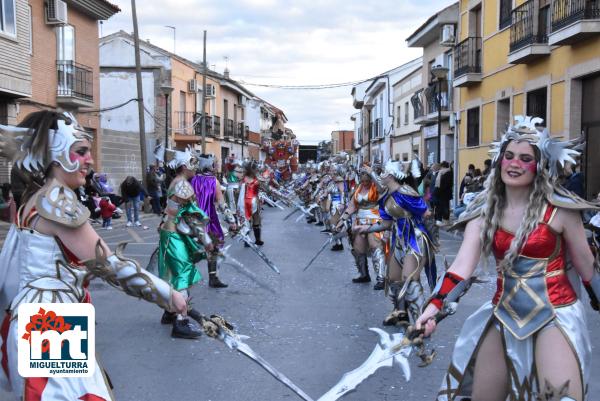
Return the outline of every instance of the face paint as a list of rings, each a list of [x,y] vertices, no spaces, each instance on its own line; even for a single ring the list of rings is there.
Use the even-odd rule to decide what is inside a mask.
[[[535,173],[537,172],[537,163],[535,159],[531,155],[527,154],[519,155],[519,158],[515,158],[514,154],[507,152],[502,159],[501,164],[502,168],[507,169],[511,165],[515,164],[521,169]]]

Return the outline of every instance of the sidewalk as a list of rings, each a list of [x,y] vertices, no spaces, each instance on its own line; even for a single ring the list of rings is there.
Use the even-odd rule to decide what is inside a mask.
[[[151,213],[140,213],[140,220],[142,224],[147,226],[151,229],[155,229],[158,220],[157,216]],[[4,221],[0,221],[0,250],[2,247],[5,239],[7,235],[11,225],[12,224]],[[113,219],[113,226],[115,229],[120,228],[124,228],[127,221],[125,215],[119,219]],[[92,224],[92,227],[97,230],[102,230],[101,223],[99,224]]]

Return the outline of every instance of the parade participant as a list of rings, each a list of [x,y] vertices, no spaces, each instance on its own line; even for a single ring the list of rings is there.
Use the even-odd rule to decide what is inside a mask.
[[[240,183],[244,176],[243,163],[239,160],[230,160],[229,167],[230,165],[230,170],[227,174],[227,177],[224,178],[225,188],[225,196],[226,202],[230,210],[237,210],[237,205],[239,194],[241,184]]]
[[[329,209],[326,213],[327,218],[326,223],[329,230],[337,225],[347,204],[347,188],[344,180],[346,172],[344,166],[339,164],[332,166],[332,172],[333,178],[326,187],[325,192],[328,199]],[[341,251],[344,249],[342,239],[337,239],[330,250],[335,251]]]
[[[248,224],[250,224],[253,230],[256,245],[262,246],[264,243],[261,238],[261,206],[259,198],[260,181],[257,179],[255,162],[249,161],[244,164],[244,176],[241,182],[239,198],[238,199],[238,212],[241,218]]]
[[[144,270],[134,260],[123,258],[120,252],[113,253],[88,222],[89,212],[78,200],[74,190],[85,185],[85,178],[94,162],[91,156],[91,135],[78,125],[72,115],[49,111],[39,111],[27,115],[19,127],[0,126],[0,153],[25,170],[38,173],[44,179],[41,187],[26,191],[15,223],[11,226],[0,255],[0,318],[3,322],[0,339],[0,386],[25,401],[60,398],[65,400],[94,399],[111,400],[113,396],[103,369],[96,363],[92,377],[71,377],[23,378],[18,371],[18,340],[17,315],[20,305],[26,303],[89,303],[91,299],[87,287],[91,278],[98,277],[119,288],[129,295],[155,303],[166,310],[186,314],[187,306],[183,297],[163,281]]]
[[[560,167],[577,155],[572,142],[560,142],[551,138],[546,130],[540,132],[537,128],[542,119],[519,116],[500,141],[492,144],[493,163],[484,190],[460,217],[459,226],[465,226],[464,239],[455,259],[445,275],[441,286],[417,321],[417,328],[424,327],[426,337],[437,327],[432,317],[444,306],[444,299],[453,288],[471,277],[480,259],[494,256],[498,275],[496,292],[492,300],[485,303],[465,321],[454,350],[451,363],[437,398],[444,401],[463,399],[494,401],[514,400],[535,401],[541,400],[584,401],[589,383],[591,362],[591,347],[583,303],[578,298],[579,280],[575,272],[581,277],[595,310],[600,309],[600,275],[588,245],[579,211],[592,208],[600,211],[600,205],[589,203],[556,185]]]
[[[356,265],[359,273],[359,277],[353,279],[353,283],[363,283],[371,281],[368,269],[367,253],[370,255],[376,278],[375,290],[383,290],[386,267],[385,262],[385,254],[383,237],[383,233],[378,233],[362,234],[353,236],[352,245],[352,253],[355,259]],[[381,221],[378,202],[380,198],[381,193],[377,186],[373,181],[368,171],[364,169],[360,171],[360,183],[357,188],[348,207],[342,214],[340,223],[338,223],[338,230],[346,222],[350,220],[351,216],[356,213],[356,217],[353,227],[365,225],[375,224]]]
[[[214,156],[201,154],[198,158],[197,174],[192,178],[191,183],[194,190],[199,208],[209,217],[210,221],[207,227],[207,231],[213,243],[213,249],[208,252],[208,258],[209,286],[213,288],[224,288],[228,286],[220,280],[217,274],[217,266],[219,251],[223,244],[224,240],[224,236],[218,216],[217,207],[224,216],[226,221],[229,225],[229,230],[234,231],[237,229],[235,218],[227,205],[219,182],[214,174]]]
[[[194,176],[197,162],[189,148],[185,152],[173,150],[167,150],[167,157],[171,158],[166,165],[175,172],[176,176],[171,182],[167,191],[167,204],[163,214],[159,228],[160,237],[159,241],[158,268],[160,277],[171,283],[175,290],[180,292],[185,299],[189,299],[189,289],[202,278],[194,264],[206,257],[206,252],[212,251],[212,241],[204,229],[209,222],[209,218],[197,205],[194,190],[188,180]],[[161,319],[161,324],[173,324],[172,337],[192,339],[201,336],[201,330],[185,316],[165,311]]]
[[[382,221],[374,224],[356,226],[354,231],[360,234],[366,234],[384,231],[396,226],[392,233],[392,255],[389,260],[386,280],[393,306],[393,310],[384,320],[383,325],[407,324],[410,320],[415,321],[419,315],[424,301],[424,295],[422,286],[420,282],[420,273],[425,268],[430,285],[436,281],[435,262],[435,246],[423,222],[423,217],[428,211],[424,200],[410,184],[412,180],[412,174],[419,175],[419,170],[414,168],[417,163],[411,163],[411,172],[405,172],[402,163],[388,160],[380,177],[375,176],[369,167],[365,167],[375,181],[380,180],[387,190],[379,201],[379,211]]]

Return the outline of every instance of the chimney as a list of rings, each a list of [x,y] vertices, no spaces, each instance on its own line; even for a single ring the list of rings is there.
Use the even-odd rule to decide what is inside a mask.
[[[223,74],[226,79],[230,79],[230,72],[228,68],[226,67]]]

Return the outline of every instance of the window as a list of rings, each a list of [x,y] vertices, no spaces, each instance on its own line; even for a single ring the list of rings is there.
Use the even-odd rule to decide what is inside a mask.
[[[495,139],[501,138],[506,131],[511,122],[510,115],[510,99],[506,98],[507,99],[502,99],[497,102],[496,125],[497,129],[496,130],[496,135]]]
[[[501,30],[511,25],[512,0],[500,0],[499,21],[499,29]]]
[[[467,110],[467,147],[479,146],[479,129],[480,111],[478,107]]]
[[[546,87],[533,91],[527,93],[527,116],[540,117],[545,121],[540,125],[546,127],[547,113],[546,111],[547,107],[547,88]]]
[[[408,153],[402,153],[402,160],[403,162],[407,162],[409,161],[408,157]]]
[[[226,99],[224,99],[223,104],[223,117],[225,124],[228,119],[228,100]]]
[[[407,102],[405,102],[404,108],[405,106],[404,115],[404,125],[408,125],[409,121],[409,103]]]
[[[57,48],[57,60],[71,61],[75,60],[75,36],[74,27],[69,25],[65,25],[56,28]]]
[[[397,113],[396,126],[399,127],[400,127],[401,123],[401,106],[397,106]]]
[[[15,0],[0,0],[0,32],[13,36],[17,35],[16,34],[16,19],[15,4]]]

